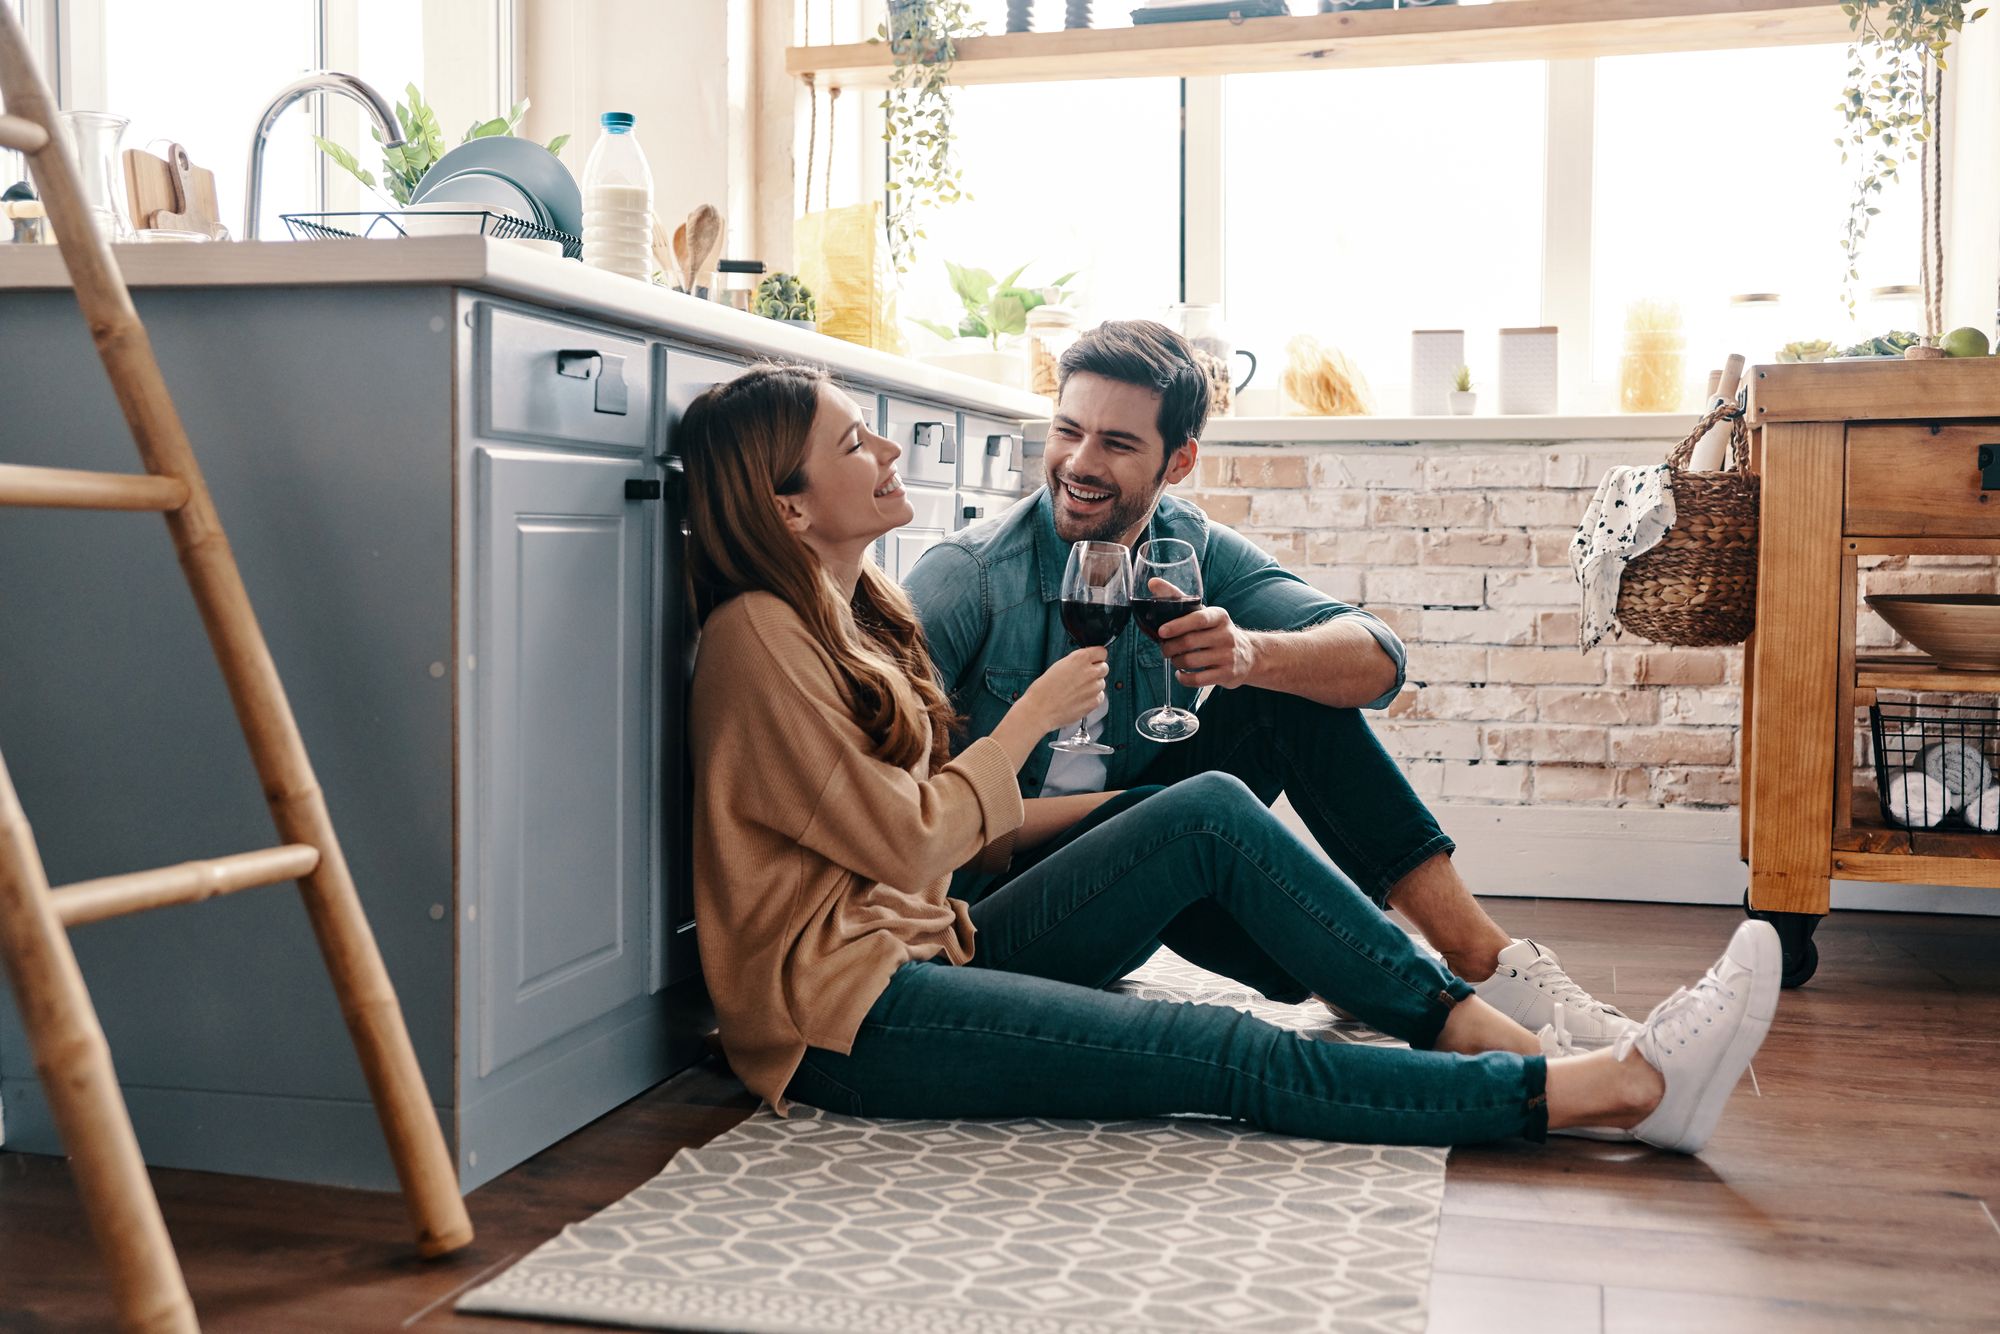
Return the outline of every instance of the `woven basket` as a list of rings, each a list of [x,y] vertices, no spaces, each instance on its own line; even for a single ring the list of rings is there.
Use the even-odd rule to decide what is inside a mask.
[[[1731,402],[1708,412],[1667,458],[1677,520],[1658,545],[1627,563],[1615,612],[1622,628],[1658,643],[1691,647],[1741,643],[1754,628],[1760,480],[1748,467],[1747,433],[1741,409]],[[1689,471],[1685,469],[1694,447],[1711,426],[1724,419],[1731,422],[1728,456],[1723,471]]]

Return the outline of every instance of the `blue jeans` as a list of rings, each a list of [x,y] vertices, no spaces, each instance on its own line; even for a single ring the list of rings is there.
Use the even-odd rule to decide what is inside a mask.
[[[1419,950],[1338,870],[1286,830],[1242,781],[1211,772],[1180,782],[1097,823],[972,907],[977,950],[970,966],[910,963],[897,971],[862,1023],[849,1055],[811,1048],[785,1094],[789,1099],[844,1114],[896,1117],[1041,1117],[1117,1119],[1191,1112],[1222,1116],[1280,1133],[1349,1142],[1447,1144],[1546,1134],[1545,1061],[1505,1052],[1468,1057],[1430,1051],[1451,1009],[1471,988]],[[1146,1000],[1101,990],[1151,954],[1174,921],[1196,903],[1213,903],[1291,977],[1414,1050],[1309,1040],[1224,1006]]]

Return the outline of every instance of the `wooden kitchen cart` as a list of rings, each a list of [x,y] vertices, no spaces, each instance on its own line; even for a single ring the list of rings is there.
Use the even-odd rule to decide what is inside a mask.
[[[1762,478],[1757,628],[1747,647],[1744,701],[1742,844],[1750,872],[1747,908],[1776,925],[1784,942],[1787,986],[1806,981],[1817,962],[1811,932],[1829,908],[1830,879],[2000,888],[2000,836],[1966,831],[1906,831],[1884,821],[1871,793],[1854,791],[1855,707],[1874,702],[1877,691],[2000,694],[2000,671],[1952,671],[1916,654],[1856,654],[1857,561],[1871,555],[2000,554],[2000,358],[1759,366],[1752,373],[1749,403],[1753,461]]]

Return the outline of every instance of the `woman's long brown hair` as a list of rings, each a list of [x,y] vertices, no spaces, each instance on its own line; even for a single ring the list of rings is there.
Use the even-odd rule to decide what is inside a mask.
[[[807,490],[808,440],[827,375],[816,368],[761,364],[703,394],[691,404],[675,431],[674,441],[686,464],[689,487],[689,573],[697,618],[702,622],[725,601],[748,591],[764,591],[779,597],[801,617],[835,665],[854,717],[873,742],[879,758],[907,769],[928,753],[934,769],[946,760],[953,711],[936,678],[914,607],[904,590],[866,558],[851,602],[844,605],[816,555],[783,521],[775,497]]]

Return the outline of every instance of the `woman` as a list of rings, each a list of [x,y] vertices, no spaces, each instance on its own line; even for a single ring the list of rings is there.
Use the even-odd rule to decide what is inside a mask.
[[[1130,1118],[1185,1112],[1225,1115],[1271,1131],[1341,1141],[1448,1144],[1569,1130],[1694,1152],[1705,1142],[1774,1012],[1780,953],[1770,926],[1746,922],[1717,966],[1609,1049],[1572,1056],[1554,1033],[1528,1034],[1416,947],[1332,865],[1294,836],[1234,777],[1206,773],[1134,803],[1129,793],[1021,801],[1014,773],[1049,734],[1098,706],[1107,669],[1102,648],[1072,652],[1029,687],[996,730],[949,757],[950,709],[933,676],[911,603],[869,558],[874,541],[914,517],[894,468],[900,448],[868,428],[854,404],[817,370],[767,365],[711,390],[690,407],[677,432],[691,483],[689,567],[703,629],[693,687],[696,906],[701,954],[726,1053],[740,1078],[782,1115],[793,1100],[836,1112],[877,1116]],[[1411,1049],[1310,1041],[1227,1007],[1146,1000],[1102,990],[1148,956],[1173,918],[1204,899],[1228,913],[1292,978]],[[1049,842],[1109,800],[1127,804],[970,907],[945,895],[954,868]]]

